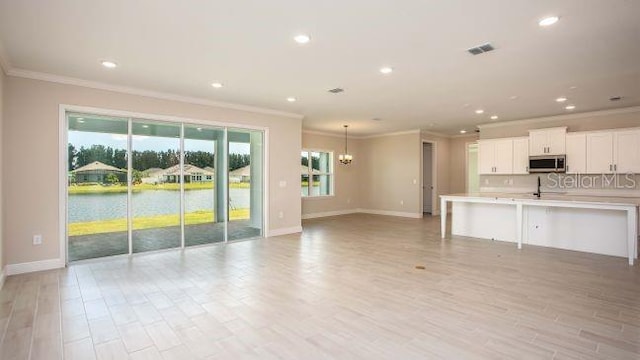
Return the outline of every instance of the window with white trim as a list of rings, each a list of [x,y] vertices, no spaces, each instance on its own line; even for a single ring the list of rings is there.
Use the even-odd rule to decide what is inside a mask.
[[[312,197],[333,196],[333,183],[334,179],[333,168],[333,152],[311,150],[303,149],[301,153],[301,193],[302,197]]]

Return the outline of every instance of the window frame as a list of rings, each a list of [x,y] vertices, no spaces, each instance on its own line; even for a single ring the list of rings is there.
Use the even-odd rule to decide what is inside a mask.
[[[308,158],[307,173],[302,175],[306,175],[308,178],[307,191],[307,195],[301,194],[302,199],[321,199],[330,198],[335,196],[335,170],[334,151],[325,149],[309,148],[301,148],[301,158],[303,153],[306,153]],[[315,153],[327,153],[329,157],[328,165],[329,163],[329,172],[321,172],[313,173],[311,153]],[[313,183],[313,176],[317,175],[319,176],[324,175],[329,177],[329,194],[323,195],[322,194],[316,195],[312,195],[311,187]],[[299,164],[303,167],[305,165]]]

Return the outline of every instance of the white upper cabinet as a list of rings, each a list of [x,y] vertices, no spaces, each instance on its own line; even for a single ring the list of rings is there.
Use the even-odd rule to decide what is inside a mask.
[[[587,173],[593,174],[602,173],[608,173],[613,171],[613,142],[614,136],[613,132],[601,132],[597,133],[590,133],[586,135],[587,157]]]
[[[586,135],[585,133],[568,133],[566,136],[566,172],[570,174],[583,174],[587,172]]]
[[[631,129],[633,130],[608,131],[589,133],[586,136],[587,158],[587,173],[597,174],[598,173],[625,173],[640,172],[640,129]]]
[[[635,129],[633,130],[619,131],[614,133],[614,147],[613,151],[614,155],[614,171],[618,173],[636,173],[640,172],[640,129]]]
[[[478,150],[479,154],[478,157],[479,165],[478,163],[479,174],[491,174],[495,175],[502,174],[513,174],[513,139],[508,139],[482,140],[478,142],[479,145]]]
[[[559,127],[555,128],[529,130],[529,155],[533,156],[548,155],[563,155],[566,151],[566,142],[565,138],[566,134],[566,127]]]
[[[513,174],[528,174],[529,154],[529,139],[525,137],[526,138],[517,138],[513,139]]]

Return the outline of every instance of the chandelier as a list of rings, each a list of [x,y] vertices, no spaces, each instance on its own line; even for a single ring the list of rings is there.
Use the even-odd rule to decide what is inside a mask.
[[[345,149],[344,154],[340,154],[339,157],[339,162],[346,165],[350,164],[352,162],[353,156],[348,153],[348,149],[347,146],[348,142],[347,137],[347,131],[348,125],[343,125],[345,130]]]

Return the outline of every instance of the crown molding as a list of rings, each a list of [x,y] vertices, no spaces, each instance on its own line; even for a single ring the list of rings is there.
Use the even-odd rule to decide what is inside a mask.
[[[448,137],[455,139],[462,138],[479,138],[479,133],[473,132],[474,133],[466,134],[462,134],[452,135]]]
[[[1,40],[0,42],[0,70],[1,70],[5,71],[3,72],[8,75],[10,70],[11,70],[11,63],[10,63],[8,55],[2,42]]]
[[[633,107],[628,107],[594,111],[559,115],[543,117],[525,119],[493,123],[477,125],[480,130],[490,128],[494,128],[515,125],[522,125],[536,123],[578,119],[588,117],[596,117],[620,114],[625,114],[629,113],[640,112],[640,106],[631,106]]]
[[[57,75],[14,68],[10,68],[6,74],[10,76],[76,86],[120,93],[147,97],[166,100],[215,107],[248,112],[269,115],[279,116],[301,120],[304,118],[304,115],[265,108],[217,101],[202,98],[186,96],[131,87],[122,86],[76,78]]]
[[[369,139],[383,137],[392,136],[396,136],[412,134],[420,134],[422,130],[417,129],[406,131],[393,132],[389,133],[377,134],[359,137],[362,139]]]
[[[316,135],[323,136],[340,138],[344,138],[344,134],[340,134],[325,132],[313,130],[307,130],[303,129],[302,132],[304,134]],[[349,138],[358,139],[361,137],[349,135]]]
[[[421,134],[430,135],[438,137],[449,138],[455,137],[457,135],[451,135],[437,132],[426,130],[420,130]]]

